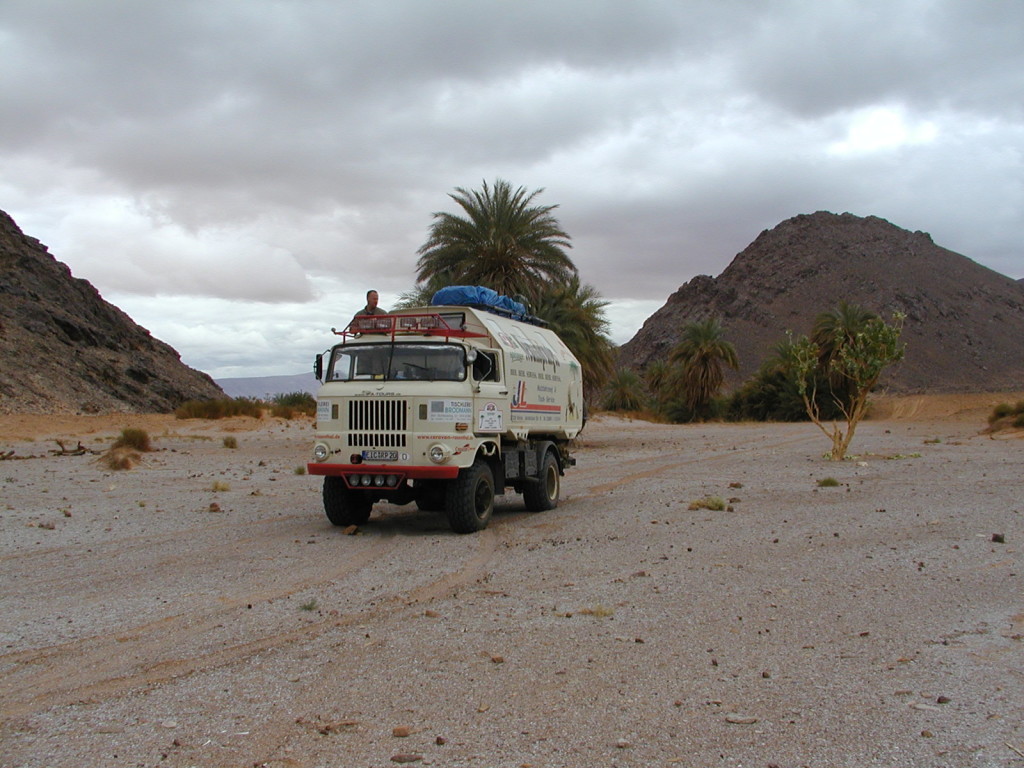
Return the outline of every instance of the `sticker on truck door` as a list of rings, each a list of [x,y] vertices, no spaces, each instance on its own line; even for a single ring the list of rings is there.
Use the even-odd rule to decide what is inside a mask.
[[[503,432],[503,417],[502,412],[498,406],[493,402],[487,402],[479,412],[478,428],[477,432]]]
[[[445,422],[449,423],[460,422],[470,422],[472,410],[472,400],[464,399],[439,399],[429,401],[428,422]]]

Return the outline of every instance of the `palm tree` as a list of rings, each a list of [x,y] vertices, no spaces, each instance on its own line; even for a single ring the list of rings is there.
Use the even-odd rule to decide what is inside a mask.
[[[547,283],[565,284],[578,271],[564,249],[572,248],[569,237],[551,213],[557,206],[538,206],[533,202],[543,189],[529,193],[522,187],[513,190],[509,182],[498,179],[491,188],[484,180],[482,191],[456,188],[456,194],[449,195],[463,210],[465,216],[435,211],[427,241],[418,249],[417,282],[432,288],[461,284],[486,286],[502,294],[512,296],[536,293]]]
[[[664,358],[652,360],[644,369],[642,375],[644,383],[656,402],[662,404],[672,397],[673,369]]]
[[[618,368],[610,378],[604,393],[602,405],[606,410],[615,411],[639,411],[644,408],[646,398],[640,378],[633,370],[626,368]]]
[[[817,344],[821,353],[820,357],[827,366],[828,362],[836,356],[840,347],[853,341],[857,334],[864,331],[869,321],[877,318],[876,314],[857,305],[842,300],[836,309],[819,314],[816,319],[811,334],[811,341]]]
[[[608,302],[600,298],[595,288],[589,285],[582,285],[578,276],[573,274],[565,284],[547,284],[542,290],[533,292],[532,312],[558,335],[580,362],[583,374],[584,390],[590,399],[602,390],[614,366],[615,346],[607,335],[610,326],[604,312]]]
[[[738,369],[738,360],[734,346],[723,338],[724,330],[718,319],[710,318],[703,321],[690,324],[685,327],[680,341],[671,353],[670,360],[673,364],[681,364],[680,385],[684,405],[695,415],[705,413],[712,399],[719,391],[724,381],[723,363],[734,369]]]
[[[395,309],[406,309],[414,307],[421,307],[429,305],[433,296],[436,291],[426,284],[418,284],[406,291],[400,292],[397,299],[392,306]]]
[[[840,373],[835,370],[833,363],[838,357],[842,348],[851,345],[859,334],[866,330],[869,322],[878,318],[876,314],[857,305],[842,300],[836,309],[818,315],[812,329],[810,340],[818,346],[819,353],[818,357],[820,370],[827,380],[833,396],[840,405],[847,403],[851,395],[850,382]]]

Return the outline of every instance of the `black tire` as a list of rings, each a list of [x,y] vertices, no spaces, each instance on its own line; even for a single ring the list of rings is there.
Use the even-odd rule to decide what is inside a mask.
[[[560,473],[558,463],[552,451],[546,451],[540,470],[539,479],[526,481],[523,486],[523,494],[526,510],[533,512],[539,512],[554,509],[558,504],[560,492]]]
[[[493,513],[494,503],[494,483],[492,469],[478,458],[471,467],[460,471],[457,479],[448,485],[446,500],[446,511],[451,528],[458,533],[471,533],[480,531],[487,527]]]
[[[440,512],[446,510],[446,488],[444,483],[436,481],[426,483],[422,488],[417,488],[415,502],[419,510],[425,512]]]
[[[372,511],[373,501],[366,493],[349,489],[341,477],[328,476],[324,478],[323,491],[323,501],[326,514],[329,520],[333,525],[346,527],[352,525],[360,525],[366,523]]]

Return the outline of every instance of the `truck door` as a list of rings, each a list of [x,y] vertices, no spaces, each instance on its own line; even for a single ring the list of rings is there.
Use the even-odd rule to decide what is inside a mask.
[[[509,428],[509,391],[501,365],[501,356],[497,350],[479,350],[472,367],[472,372],[474,391],[474,429],[477,434],[501,434]]]

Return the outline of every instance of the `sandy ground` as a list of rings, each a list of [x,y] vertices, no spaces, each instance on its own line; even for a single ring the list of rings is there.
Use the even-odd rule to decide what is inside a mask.
[[[381,504],[356,536],[330,526],[321,509],[318,479],[301,474],[312,435],[309,421],[178,421],[166,416],[0,417],[0,481],[0,766],[384,766],[404,762],[440,766],[1024,766],[1024,504],[1021,477],[1024,442],[1018,434],[981,435],[994,396],[884,400],[857,433],[849,462],[825,462],[826,439],[810,425],[658,425],[603,416],[588,425],[556,511],[528,514],[516,494],[504,498],[490,528],[478,535],[453,535],[442,516]],[[109,471],[93,455],[57,456],[55,439],[101,452],[127,426],[147,429],[156,449],[131,471]],[[689,508],[706,495],[724,498],[726,511]]]

